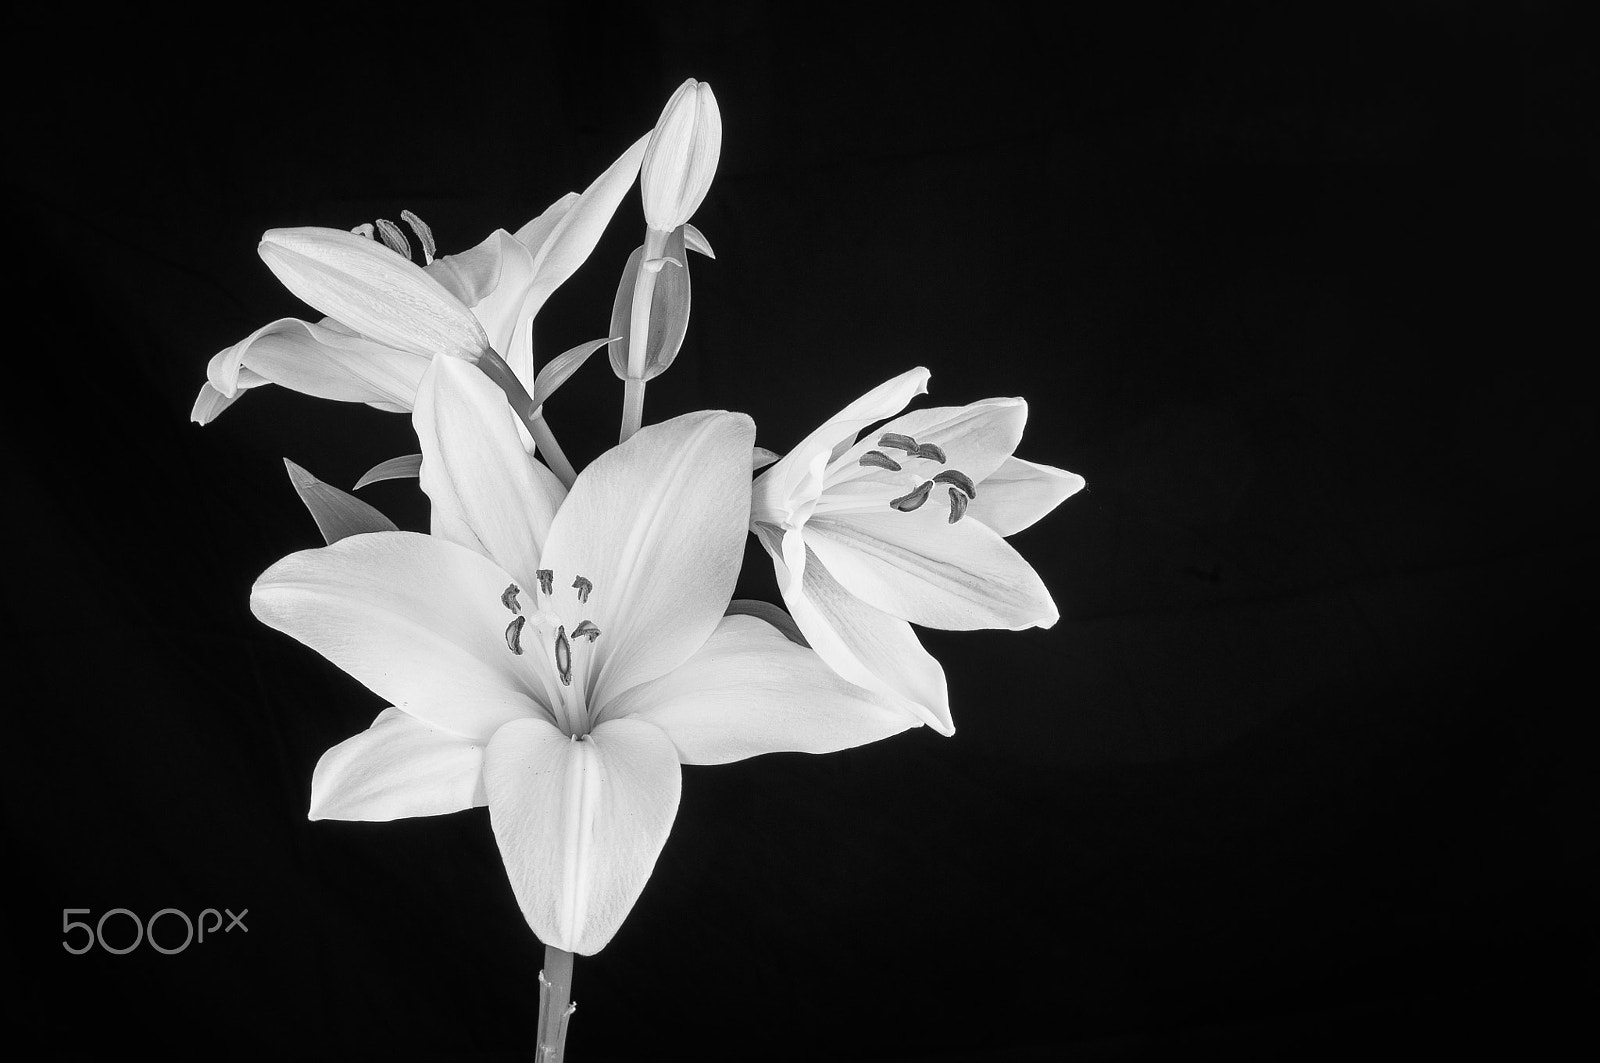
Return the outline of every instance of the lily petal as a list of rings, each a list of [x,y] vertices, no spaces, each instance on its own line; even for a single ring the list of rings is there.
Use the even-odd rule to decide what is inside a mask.
[[[371,505],[319,479],[285,457],[284,462],[294,488],[313,517],[326,543],[331,544],[351,535],[373,532],[399,530],[392,521]]]
[[[208,382],[201,387],[191,411],[190,421],[202,425],[208,424],[244,394],[242,389],[233,395],[225,395]]]
[[[343,230],[307,227],[271,229],[263,235],[257,252],[283,284],[300,299],[357,332],[387,346],[421,355],[446,354],[474,360],[489,344],[485,332],[466,307],[426,271],[374,241]]]
[[[978,483],[991,475],[1016,449],[1025,425],[1028,411],[1026,402],[1018,397],[985,400],[960,407],[936,407],[917,410],[896,418],[837,457],[831,468],[828,487],[871,472],[859,466],[859,458],[869,450],[879,449],[878,440],[885,434],[894,433],[912,437],[920,444],[935,444],[946,456],[945,468],[957,469]],[[931,475],[940,468],[937,464],[918,462],[915,466]]]
[[[310,820],[385,821],[411,817],[440,815],[488,804],[482,780],[484,745],[428,724],[394,707],[386,708],[366,730],[327,750],[313,772],[309,816]]]
[[[785,604],[810,645],[832,670],[850,682],[886,697],[946,736],[954,734],[943,667],[921,645],[908,623],[865,604],[846,589],[810,554],[797,589],[784,594]],[[788,569],[775,554],[774,561],[780,587],[789,582]]]
[[[489,742],[484,768],[491,823],[515,896],[531,929],[546,946],[591,956],[609,942],[640,895],[670,832],[680,799],[681,773],[675,746],[658,728],[634,718],[605,722],[583,737],[573,739],[545,721],[519,720],[500,728]]]
[[[913,624],[949,630],[1051,627],[1059,616],[1050,594],[1034,570],[1013,547],[985,524],[964,520],[951,524],[943,508],[928,504],[913,512],[857,512],[835,517],[814,517],[806,526],[806,544],[839,582],[864,602]]]
[[[498,229],[475,247],[463,252],[438,259],[425,270],[429,276],[437,280],[466,306],[482,327],[490,346],[508,360],[525,382],[531,379],[531,367],[517,366],[513,354],[517,349],[514,337],[520,323],[519,316],[522,300],[534,276],[533,256],[524,245],[503,229]]]
[[[820,479],[816,475],[816,459],[823,454],[824,466],[837,450],[850,448],[860,430],[871,424],[899,413],[915,396],[926,393],[930,373],[926,368],[918,367],[879,385],[850,404],[811,433],[756,480],[752,519],[783,524],[797,504],[814,498],[821,489]]]
[[[1009,536],[1032,525],[1086,485],[1085,479],[1078,474],[1050,466],[1011,457],[978,485],[978,497],[968,505],[967,518],[979,520],[1003,536]]]
[[[513,579],[503,569],[473,552],[437,537],[403,531],[352,536],[326,547],[294,553],[271,567],[256,581],[251,594],[251,609],[260,620],[309,646],[394,705],[432,725],[484,742],[505,722],[527,716],[549,717],[532,695],[533,670],[522,666],[503,641],[507,614],[498,599]]]
[[[475,366],[459,359],[435,359],[421,387],[413,420],[423,454],[419,483],[431,502],[431,533],[489,557],[524,586],[532,586],[554,515],[567,493],[556,477],[524,450],[514,414],[501,389]]]
[[[621,201],[633,185],[650,138],[647,134],[636,141],[572,203],[534,252],[534,281],[526,294],[518,315],[520,321],[535,317],[549,296],[579,268],[592,252]]]
[[[589,675],[589,706],[598,712],[610,697],[639,683],[659,677],[682,663],[710,637],[731,597],[743,555],[750,486],[749,462],[755,425],[743,414],[703,411],[642,428],[631,439],[602,454],[580,474],[552,524],[541,567],[552,570],[563,585],[582,575],[592,583],[592,595],[582,604],[573,593],[557,593],[552,604],[570,629],[586,618],[604,633],[583,656]]]
[[[703,647],[680,667],[660,678],[631,689],[606,707],[605,717],[647,720],[665,732],[685,764],[720,764],[774,752],[824,753],[850,748],[892,736],[920,723],[914,716],[838,676],[813,650],[794,644],[775,627],[753,616],[727,616]]]
[[[314,324],[291,317],[273,321],[212,358],[206,371],[210,384],[225,396],[236,397],[237,389],[271,382],[308,395],[340,401],[390,403],[410,408],[430,358],[395,349],[338,328],[335,321]]]
[[[576,192],[567,192],[556,200],[538,216],[526,223],[514,234],[517,240],[535,254],[540,250],[556,226],[578,200],[580,195]]]

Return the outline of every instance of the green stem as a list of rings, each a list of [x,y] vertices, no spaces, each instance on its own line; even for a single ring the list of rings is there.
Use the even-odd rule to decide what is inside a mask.
[[[646,386],[646,381],[642,379],[629,378],[624,381],[625,388],[622,424],[618,443],[625,442],[642,426],[643,409]]]
[[[504,391],[512,408],[528,430],[537,447],[544,455],[552,470],[565,486],[571,487],[576,477],[575,471],[555,440],[543,418],[540,408],[536,405],[520,379],[499,354],[490,347],[480,355],[477,362],[479,368]]]
[[[537,1063],[562,1063],[569,1020],[576,1006],[570,1000],[574,955],[568,952],[546,945],[544,956],[544,967],[539,974],[540,996]]]

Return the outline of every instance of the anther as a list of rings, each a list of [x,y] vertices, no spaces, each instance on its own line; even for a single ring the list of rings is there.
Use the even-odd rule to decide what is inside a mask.
[[[526,622],[526,616],[517,615],[509,624],[505,631],[505,637],[508,647],[514,654],[519,655],[523,652],[520,643],[521,632]]]
[[[547,569],[539,569],[535,573],[540,585],[541,592],[547,596],[553,594],[553,570]]]
[[[912,437],[898,433],[886,433],[878,440],[878,446],[902,450],[910,454],[915,452],[917,448],[917,443]]]
[[[578,598],[580,603],[586,603],[592,590],[592,585],[591,581],[580,575],[575,578],[572,587],[576,589]]]
[[[572,636],[574,640],[580,637],[586,637],[592,644],[596,638],[600,637],[601,631],[589,620],[583,620],[579,624],[573,631]]]
[[[405,259],[410,260],[411,256],[410,244],[402,230],[389,219],[377,218],[375,224],[379,238],[385,245]]]
[[[422,246],[424,261],[424,265],[431,264],[437,254],[437,246],[430,227],[414,213],[407,209],[401,211],[401,219],[407,223],[413,230]]]
[[[926,502],[933,485],[932,480],[924,482],[911,492],[890,501],[890,506],[898,511],[907,512],[913,511],[919,508]]]
[[[572,681],[572,662],[570,641],[565,630],[564,626],[560,626],[557,633],[554,651],[555,663],[561,680],[564,685],[570,686]]]
[[[968,504],[968,496],[959,491],[952,486],[948,491],[950,499],[950,511],[947,523],[953,524],[959,521],[965,514]]]
[[[370,239],[376,239],[375,230],[373,224],[369,222],[353,227],[349,232]]]
[[[521,613],[521,607],[516,598],[520,591],[515,583],[509,585],[500,597],[502,605],[512,612],[519,614]]]
[[[902,467],[897,461],[880,451],[872,450],[861,456],[858,462],[859,466],[883,468],[892,471],[900,471]]]
[[[910,456],[914,457],[931,459],[943,464],[946,460],[945,452],[937,444],[928,443],[916,444],[914,449],[910,452]]]
[[[975,485],[967,475],[956,470],[945,470],[934,476],[933,481],[940,484],[948,484],[965,492],[969,499],[976,499]]]

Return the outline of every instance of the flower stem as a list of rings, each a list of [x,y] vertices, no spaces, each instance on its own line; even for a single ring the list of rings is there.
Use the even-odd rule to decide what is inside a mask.
[[[557,443],[544,420],[540,407],[535,405],[531,395],[512,369],[497,352],[490,348],[479,355],[477,366],[506,393],[509,404],[528,430],[535,443],[536,449],[542,452],[553,473],[570,489],[576,478],[576,472]]]
[[[527,424],[537,450],[563,485],[570,489],[576,478],[576,471],[555,438],[541,414],[537,414]]]
[[[625,442],[641,427],[646,384],[644,379],[629,378],[624,381],[625,386],[623,416],[619,442]]]
[[[576,1007],[570,1000],[574,955],[551,946],[545,946],[544,966],[539,975],[540,997],[537,1063],[562,1063],[569,1019]]]

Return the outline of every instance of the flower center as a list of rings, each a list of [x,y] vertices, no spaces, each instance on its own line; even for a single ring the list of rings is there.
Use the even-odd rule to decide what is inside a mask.
[[[919,473],[912,473],[912,489],[888,501],[888,505],[898,512],[913,512],[926,503],[935,485],[947,486],[950,503],[949,523],[954,524],[964,516],[970,501],[976,497],[975,485],[970,477],[956,469],[943,469],[926,479]],[[947,464],[946,454],[937,444],[919,443],[912,437],[898,433],[884,433],[877,446],[904,452],[906,463],[931,461],[939,465]],[[880,450],[871,450],[861,456],[858,462],[859,466],[882,469],[892,473],[907,471],[901,461]]]
[[[592,645],[602,632],[591,620],[583,619],[569,632],[559,616],[547,606],[555,591],[554,571],[542,568],[535,573],[540,587],[532,595],[534,607],[532,613],[524,613],[519,597],[524,592],[513,582],[500,595],[500,603],[515,615],[504,631],[508,650],[519,657],[525,653],[524,630],[531,618],[537,642],[547,646],[555,673],[563,688],[573,688],[574,652],[583,640]],[[578,734],[575,724],[587,723],[584,691],[581,681],[577,689],[550,690],[557,704],[551,706],[569,733]],[[592,581],[579,574],[571,585],[579,604],[586,604],[593,589]],[[540,605],[541,596],[548,602]]]

